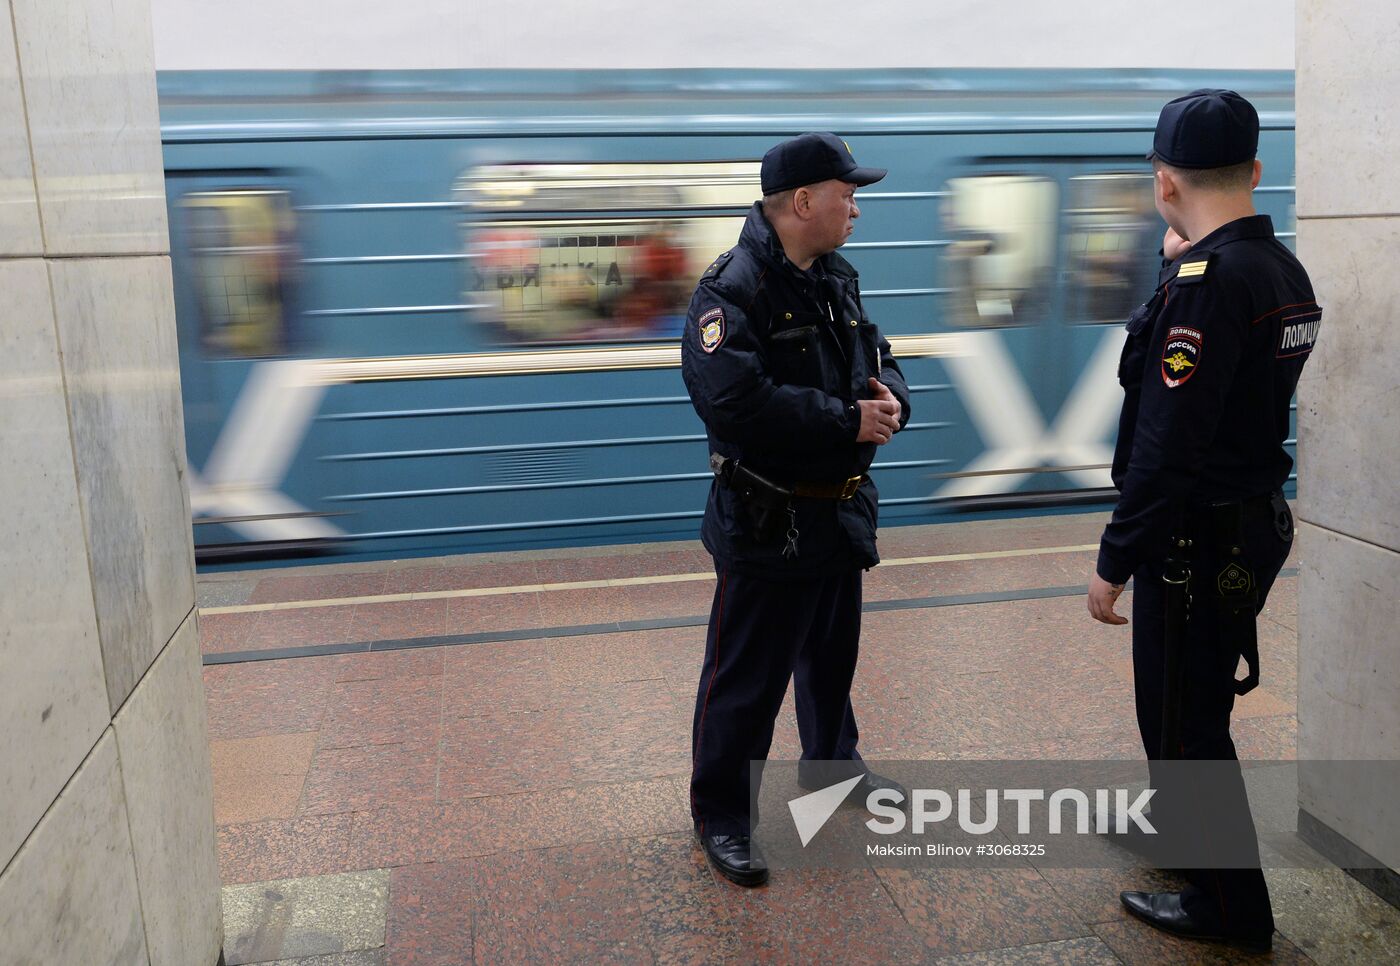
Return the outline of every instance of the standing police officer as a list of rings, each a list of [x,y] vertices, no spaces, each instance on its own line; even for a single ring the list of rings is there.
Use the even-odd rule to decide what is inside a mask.
[[[1270,218],[1254,213],[1252,191],[1260,179],[1258,114],[1250,103],[1231,90],[1198,90],[1167,103],[1159,117],[1152,153],[1156,207],[1169,226],[1162,250],[1167,260],[1153,297],[1130,317],[1118,376],[1126,392],[1112,474],[1121,496],[1103,537],[1087,600],[1091,615],[1104,623],[1123,624],[1113,605],[1130,575],[1135,578],[1132,623],[1135,688],[1139,727],[1149,759],[1236,760],[1228,726],[1235,696],[1249,691],[1259,680],[1255,618],[1290,549],[1294,522],[1280,491],[1293,463],[1282,446],[1288,434],[1290,400],[1317,335],[1321,317],[1307,273],[1276,238]],[[1273,922],[1267,886],[1256,862],[1254,868],[1191,871],[1190,886],[1180,893],[1122,893],[1127,911],[1159,928],[1193,938],[1222,939],[1255,951],[1271,949]],[[1174,643],[1163,633],[1166,610],[1163,572],[1169,549],[1190,571],[1189,607],[1183,639]],[[1242,780],[1225,790],[1231,815],[1190,815],[1190,827],[1221,842],[1226,827],[1254,842]],[[1179,657],[1182,687],[1164,687],[1164,667]],[[1247,659],[1250,675],[1237,683],[1235,674],[1241,655]]]
[[[808,133],[779,144],[766,153],[760,170],[763,199],[751,208],[736,247],[721,255],[702,277],[691,302],[682,344],[683,374],[692,402],[705,423],[714,474],[702,525],[702,540],[716,561],[717,581],[697,697],[693,734],[692,813],[704,851],[722,875],[744,886],[766,882],[768,870],[750,839],[750,760],[765,760],[788,680],[795,676],[796,712],[803,750],[800,782],[819,787],[834,776],[817,762],[850,762],[839,777],[862,772],[861,799],[873,789],[899,787],[863,769],[856,747],[858,734],[850,700],[860,630],[862,571],[879,563],[875,547],[878,491],[866,473],[876,453],[909,420],[909,391],[891,350],[861,306],[855,269],[834,251],[847,241],[858,215],[854,190],[881,180],[885,170],[858,167],[846,143],[832,134]]]

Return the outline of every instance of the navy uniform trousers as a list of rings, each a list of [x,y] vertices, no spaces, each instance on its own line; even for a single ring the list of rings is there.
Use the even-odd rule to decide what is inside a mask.
[[[1184,661],[1180,759],[1188,760],[1232,761],[1238,759],[1229,728],[1235,696],[1234,683],[1241,655],[1240,645],[1222,632],[1215,589],[1216,576],[1225,565],[1202,513],[1202,523],[1189,531],[1194,542],[1190,613]],[[1149,761],[1160,758],[1164,694],[1164,635],[1165,597],[1161,562],[1141,566],[1135,574],[1132,608],[1133,659],[1138,723]],[[1261,871],[1256,868],[1185,870],[1190,885],[1183,893],[1183,906],[1190,912],[1203,914],[1208,921],[1220,918],[1227,934],[1252,935],[1274,929],[1268,890]],[[1233,837],[1230,854],[1236,854],[1245,836],[1252,844],[1255,834],[1242,779],[1236,769],[1237,784],[1223,791],[1229,806],[1225,815],[1194,815],[1190,808],[1191,791],[1163,788],[1160,803],[1154,801],[1153,818],[1181,815],[1194,835]],[[1280,537],[1268,512],[1246,508],[1243,530],[1245,559],[1255,578],[1260,610],[1292,543]]]
[[[719,566],[694,714],[691,795],[692,814],[700,834],[750,834],[751,807],[755,825],[757,788],[750,785],[750,761],[767,759],[776,719],[790,680],[794,678],[796,714],[804,761],[860,760],[856,748],[858,733],[850,701],[850,689],[857,661],[861,614],[862,570],[855,569],[833,576],[779,582],[741,573]]]

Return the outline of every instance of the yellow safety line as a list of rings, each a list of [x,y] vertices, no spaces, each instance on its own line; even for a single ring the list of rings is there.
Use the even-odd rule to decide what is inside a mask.
[[[715,577],[712,571],[695,573],[671,574],[540,584],[488,587],[296,601],[199,608],[202,615],[236,614],[410,601],[493,596],[539,592],[566,591],[612,587],[626,587],[709,580]],[[900,558],[882,561],[881,566],[886,567],[1057,554],[1097,550],[1098,544],[966,553]]]

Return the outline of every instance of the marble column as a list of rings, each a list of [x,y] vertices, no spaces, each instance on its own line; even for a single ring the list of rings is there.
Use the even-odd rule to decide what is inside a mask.
[[[141,964],[191,966],[216,963],[223,943],[206,727],[197,635],[178,365],[148,0],[0,0],[0,529],[0,962],[26,964]]]
[[[1390,0],[1297,0],[1297,145],[1298,253],[1310,272],[1325,315],[1317,347],[1298,389],[1300,550],[1298,752],[1299,760],[1400,760],[1400,353],[1400,272],[1394,270],[1400,247],[1400,181],[1394,170],[1400,139],[1394,116],[1400,100],[1400,9]],[[1299,818],[1322,840],[1342,849],[1355,846],[1389,867],[1359,876],[1393,901],[1400,896],[1400,797],[1378,769],[1359,769],[1354,781],[1339,786],[1302,771]]]

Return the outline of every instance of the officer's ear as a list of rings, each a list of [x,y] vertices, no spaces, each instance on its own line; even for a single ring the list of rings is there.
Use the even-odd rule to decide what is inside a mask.
[[[794,190],[792,201],[793,210],[799,218],[805,220],[811,217],[813,209],[814,198],[811,186],[803,186]]]
[[[1154,173],[1158,197],[1162,201],[1168,203],[1175,202],[1179,196],[1179,184],[1171,171],[1164,167],[1158,167]]]
[[[1253,170],[1251,184],[1251,190],[1257,188],[1261,180],[1263,167],[1261,160],[1255,159],[1253,163]]]

